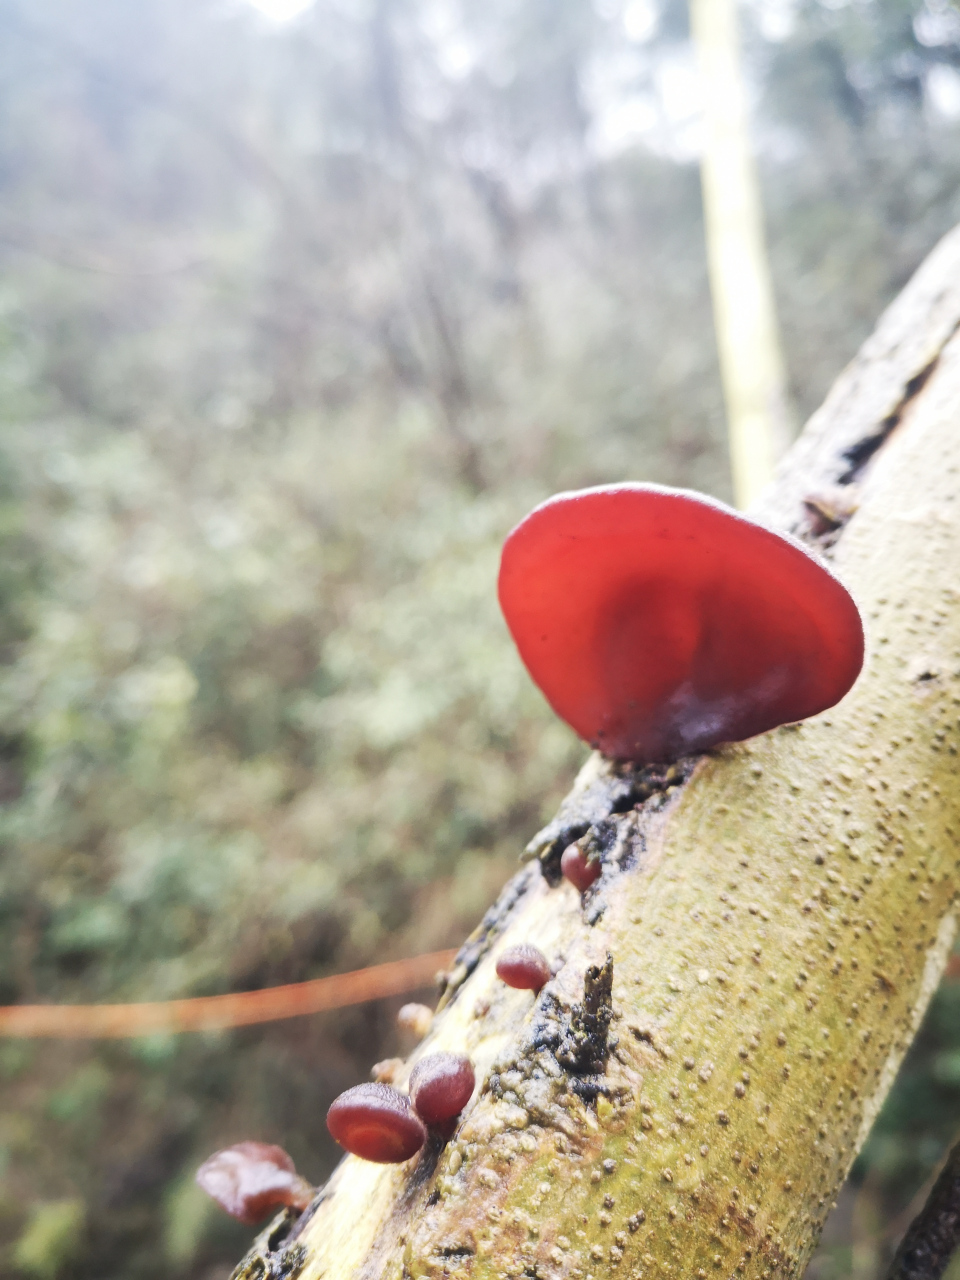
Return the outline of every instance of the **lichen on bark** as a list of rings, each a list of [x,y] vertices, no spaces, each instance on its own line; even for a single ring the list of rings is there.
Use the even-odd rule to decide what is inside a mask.
[[[651,786],[648,774],[592,758],[571,801],[532,851],[546,861],[525,866],[460,954],[433,1028],[415,1055],[445,1049],[471,1054],[481,1087],[453,1139],[396,1168],[345,1158],[315,1206],[295,1225],[274,1224],[276,1250],[303,1245],[302,1280],[532,1277],[556,1280],[798,1276],[922,1017],[956,933],[960,779],[960,429],[960,235],[953,233],[916,277],[813,421],[760,514],[821,544],[862,608],[868,635],[868,664],[850,696],[828,713],[698,758]],[[555,976],[538,995],[506,989],[493,972],[500,948],[533,941],[555,966]],[[552,873],[565,839],[594,838],[604,874],[583,898]],[[811,523],[803,498],[839,484],[848,492],[837,521]]]

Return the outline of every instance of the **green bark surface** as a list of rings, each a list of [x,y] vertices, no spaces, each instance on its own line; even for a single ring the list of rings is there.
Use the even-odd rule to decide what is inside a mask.
[[[523,869],[462,954],[431,1032],[414,1056],[447,1048],[472,1055],[481,1087],[453,1140],[395,1168],[345,1159],[313,1208],[294,1229],[278,1220],[238,1270],[241,1275],[297,1275],[307,1280],[531,1277],[576,1280],[798,1276],[915,1033],[955,938],[960,826],[960,337],[960,237],[954,232],[916,277],[818,414],[763,508],[764,517],[802,532],[807,495],[838,513],[819,541],[862,608],[869,642],[866,669],[850,696],[825,715],[695,760],[670,774],[618,770],[593,757],[567,810],[568,835],[584,830],[584,802],[604,864],[604,877],[584,903],[568,883],[550,883],[559,845],[556,827],[538,844],[549,876],[534,862]],[[558,967],[540,996],[506,989],[493,974],[498,951],[521,940],[535,942]],[[612,960],[612,999],[602,989],[608,957]]]

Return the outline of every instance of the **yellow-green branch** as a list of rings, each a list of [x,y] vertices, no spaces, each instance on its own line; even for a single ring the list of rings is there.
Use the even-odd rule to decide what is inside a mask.
[[[841,705],[824,715],[704,757],[651,788],[643,777],[592,758],[566,810],[604,824],[605,874],[585,907],[569,883],[553,887],[534,861],[521,871],[494,916],[463,948],[444,1005],[418,1054],[444,1048],[471,1054],[482,1088],[453,1139],[401,1166],[376,1166],[348,1157],[297,1227],[281,1218],[260,1239],[238,1275],[298,1275],[303,1280],[431,1280],[436,1278],[573,1280],[799,1276],[924,1013],[956,936],[960,831],[960,334],[960,234],[954,232],[896,303],[803,438],[763,511],[797,530],[821,529],[820,543],[864,610],[869,655],[862,678]],[[609,956],[613,965],[611,1037],[571,1066],[556,1046],[585,1027],[584,1007]],[[559,968],[539,997],[505,988],[493,972],[499,949],[534,941]],[[836,528],[805,525],[803,497],[818,485],[843,487],[846,500]]]

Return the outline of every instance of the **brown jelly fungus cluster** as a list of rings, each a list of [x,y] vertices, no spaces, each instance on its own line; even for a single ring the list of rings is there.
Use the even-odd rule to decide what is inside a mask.
[[[297,1173],[289,1155],[279,1146],[253,1141],[245,1141],[215,1153],[200,1166],[195,1176],[197,1184],[231,1216],[246,1224],[255,1224],[282,1206],[304,1210],[313,1198],[316,1189]]]
[[[860,613],[846,589],[807,548],[702,495],[653,485],[624,484],[559,494],[536,507],[509,535],[503,548],[498,585],[500,605],[523,662],[555,712],[588,742],[609,757],[641,763],[666,762],[811,716],[837,703],[855,682],[863,663],[864,643]]]
[[[552,976],[552,971],[544,954],[535,946],[528,944],[520,944],[503,949],[496,963],[496,972],[499,978],[508,985],[515,988],[539,991]]]

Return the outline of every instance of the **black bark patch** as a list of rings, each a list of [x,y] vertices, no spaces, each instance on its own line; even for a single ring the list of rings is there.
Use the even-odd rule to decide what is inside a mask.
[[[612,994],[613,960],[609,952],[603,965],[590,965],[584,975],[584,998],[567,1010],[552,993],[545,993],[544,1006],[532,1029],[530,1048],[535,1055],[550,1054],[565,1073],[580,1076],[603,1075],[610,1048],[609,1029],[613,1017]],[[491,1085],[496,1078],[498,1088],[502,1086],[501,1076],[491,1077]]]
[[[299,1275],[307,1261],[307,1252],[305,1246],[301,1244],[293,1244],[285,1249],[278,1260],[277,1267],[275,1272],[276,1280],[294,1280]]]
[[[307,1261],[307,1249],[303,1244],[289,1242],[292,1226],[299,1228],[306,1215],[297,1216],[293,1211],[285,1210],[279,1217],[273,1220],[257,1238],[250,1250],[231,1275],[230,1280],[296,1280]]]
[[[569,1089],[591,1105],[600,1094],[609,1095],[610,1089],[604,1078],[609,1053],[616,1048],[616,1040],[608,1034],[613,1015],[612,998],[613,958],[608,954],[603,964],[589,966],[584,974],[583,999],[568,1007],[548,988],[542,993],[536,1015],[523,1044],[493,1066],[485,1088],[495,1097],[521,1106],[539,1123],[566,1132],[565,1112],[555,1104],[558,1097]]]
[[[609,1051],[609,1028],[613,1016],[612,997],[613,957],[608,953],[603,966],[590,965],[585,973],[583,1002],[572,1007],[569,1020],[555,1053],[558,1063],[570,1072],[580,1076],[600,1075],[604,1072]]]
[[[838,477],[838,483],[844,485],[853,483],[860,477],[867,465],[902,419],[911,401],[920,393],[939,362],[939,355],[906,383],[903,394],[895,409],[881,422],[878,430],[848,447],[841,455],[846,467]]]
[[[443,1245],[438,1247],[435,1251],[435,1255],[440,1258],[447,1260],[461,1260],[472,1258],[475,1254],[475,1250],[465,1244],[456,1244],[452,1245]]]
[[[538,858],[544,875],[550,885],[557,885],[561,880],[560,859],[567,846],[600,826],[605,819],[641,806],[652,797],[682,783],[692,772],[697,757],[689,757],[675,763],[637,766],[627,762],[605,761],[605,770],[585,787],[567,797],[555,818],[535,836],[526,849],[527,856]]]
[[[495,902],[484,915],[480,923],[468,937],[456,955],[451,970],[445,975],[438,1010],[451,1002],[459,989],[489,950],[498,935],[503,932],[518,906],[539,879],[538,869],[534,864],[523,869],[508,882]]]
[[[600,861],[602,875],[583,895],[584,921],[591,926],[596,925],[606,909],[611,882],[617,876],[642,864],[646,850],[646,839],[637,812],[624,815],[616,815],[597,824],[580,843],[586,855]],[[657,801],[668,793],[657,793]],[[645,804],[656,803],[652,799]]]

